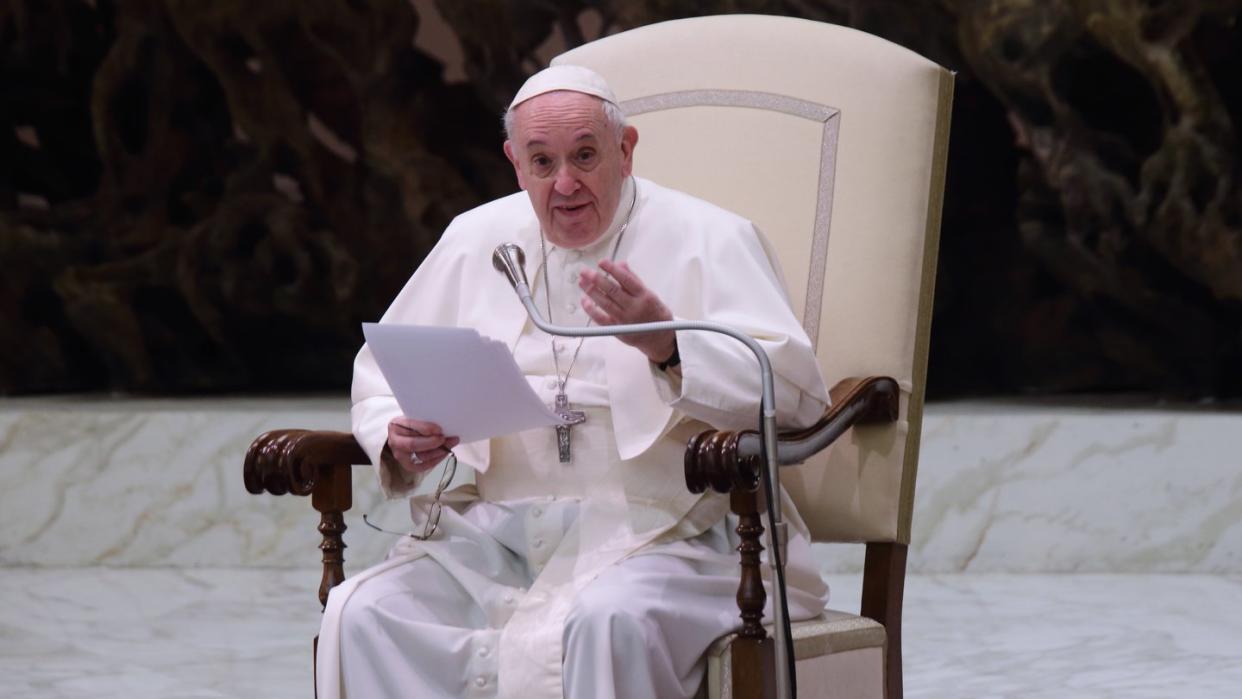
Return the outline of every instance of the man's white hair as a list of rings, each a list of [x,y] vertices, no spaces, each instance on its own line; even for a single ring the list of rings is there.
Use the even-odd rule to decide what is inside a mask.
[[[628,124],[625,116],[619,107],[613,102],[592,96],[600,103],[603,112],[605,123],[619,141],[625,128]],[[504,132],[507,140],[513,140],[515,133],[515,111],[520,105],[508,107],[502,117]]]

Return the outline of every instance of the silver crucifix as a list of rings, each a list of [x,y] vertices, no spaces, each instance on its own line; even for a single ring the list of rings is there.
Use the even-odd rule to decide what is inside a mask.
[[[586,420],[586,414],[582,411],[569,409],[567,397],[562,390],[556,395],[555,400],[554,412],[566,423],[556,426],[559,462],[568,464],[571,460],[571,435],[570,430],[573,425],[580,424]]]

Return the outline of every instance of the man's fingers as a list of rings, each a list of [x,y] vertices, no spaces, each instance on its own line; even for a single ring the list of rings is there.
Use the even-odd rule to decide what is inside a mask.
[[[450,450],[446,448],[440,448],[421,452],[416,452],[416,455],[425,467],[437,464],[449,455]]]
[[[406,470],[413,473],[421,473],[429,470],[445,459],[449,454],[451,450],[442,448],[435,450],[413,454],[403,452],[398,456],[398,461],[402,466]]]
[[[645,290],[645,286],[639,278],[628,266],[625,262],[617,263],[610,260],[601,260],[600,267],[627,293],[633,296],[641,295]]]
[[[605,274],[595,270],[588,270],[582,271],[580,286],[585,292],[593,288],[597,288],[605,295],[615,300],[621,295],[633,296],[632,290],[609,274]]]
[[[673,335],[673,331],[632,334],[617,336],[618,340],[639,350],[648,355],[656,351],[655,347],[668,344],[660,340],[666,335]],[[605,326],[619,324],[618,320],[601,309],[589,298],[583,297],[582,307],[595,323],[599,326]],[[667,351],[660,359],[655,361],[662,361],[667,355]]]
[[[618,321],[611,315],[605,311],[591,298],[588,296],[582,299],[581,306],[591,319],[599,326],[605,326],[618,324]]]
[[[397,458],[402,467],[411,472],[418,473],[429,469],[443,460],[451,453],[452,448],[460,444],[460,438],[455,436],[447,437],[438,436],[434,437],[414,438],[389,435],[388,448]],[[425,442],[435,439],[436,444],[429,445]]]
[[[597,292],[603,296],[610,296],[613,294],[622,292],[622,288],[619,283],[594,270],[583,270],[580,277],[579,285],[582,290],[588,294]]]
[[[390,425],[396,427],[401,433],[416,436],[443,435],[443,430],[437,423],[405,417],[396,417],[390,423]]]
[[[629,315],[626,304],[633,302],[629,299],[615,282],[592,279],[582,279],[579,285],[585,295],[583,299],[585,309],[585,302],[590,300],[597,311],[606,313],[614,318],[612,325],[621,321]],[[596,318],[596,322],[600,322],[600,319]],[[595,275],[599,277],[603,275]]]
[[[418,452],[428,451],[442,447],[446,444],[447,439],[441,435],[434,435],[436,436],[414,437],[409,440],[411,450]]]
[[[388,442],[394,450],[406,453],[428,451],[442,447],[450,449],[459,443],[460,439],[456,436],[446,437],[442,435],[420,436],[410,436],[399,433],[390,433]]]
[[[620,318],[624,315],[626,310],[619,299],[615,296],[620,296],[622,292],[614,292],[615,295],[599,288],[595,288],[588,292],[588,296],[598,308],[616,318]]]
[[[389,443],[396,449],[407,453],[413,451],[422,452],[446,446],[450,448],[460,442],[457,436],[444,436],[441,426],[432,422],[403,417],[398,417],[389,422]]]

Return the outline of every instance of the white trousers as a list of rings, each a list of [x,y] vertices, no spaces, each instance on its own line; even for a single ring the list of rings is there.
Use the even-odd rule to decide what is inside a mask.
[[[538,575],[540,551],[556,547],[555,537],[572,523],[578,507],[574,501],[537,501],[510,503],[477,502],[460,513],[445,507],[442,524],[455,563],[450,571],[437,556],[421,556],[366,579],[355,588],[340,610],[340,682],[348,698],[417,697],[498,697],[498,645],[506,614]],[[735,539],[724,521],[693,539],[653,545],[607,569],[577,594],[561,633],[564,695],[573,698],[658,698],[694,697],[702,681],[705,667],[704,652],[716,638],[740,626],[736,602],[739,567]],[[788,597],[792,619],[806,619],[821,613],[828,594],[822,583],[794,587],[792,580],[818,580],[805,539],[795,538],[790,545],[791,586]],[[527,530],[532,508],[546,524],[534,539]],[[523,696],[521,688],[505,687],[504,696]]]

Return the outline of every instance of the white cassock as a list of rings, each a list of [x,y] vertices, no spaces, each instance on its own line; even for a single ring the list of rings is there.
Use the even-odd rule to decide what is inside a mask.
[[[681,377],[661,371],[640,352],[611,337],[584,340],[565,388],[572,407],[587,411],[588,420],[572,429],[572,463],[558,463],[555,430],[546,428],[456,447],[458,459],[476,468],[476,484],[446,493],[439,531],[429,542],[403,538],[384,562],[346,580],[329,595],[316,657],[319,699],[394,697],[693,697],[703,676],[702,655],[713,639],[740,626],[735,601],[738,577],[736,540],[726,524],[727,496],[686,492],[682,464],[686,438],[706,428],[753,429],[758,425],[760,382],[756,361],[744,345],[722,335],[679,331]],[[457,217],[380,322],[471,327],[508,345],[534,389],[550,405],[557,391],[551,343],[560,343],[560,373],[566,372],[578,345],[577,338],[553,338],[534,327],[507,281],[491,267],[491,252],[502,242],[522,245],[537,303],[559,324],[586,325],[576,275],[615,253],[682,319],[708,319],[741,329],[762,343],[775,369],[778,418],[782,426],[805,427],[819,418],[829,402],[809,341],[790,310],[778,269],[752,223],[710,204],[638,178],[627,179],[615,219],[601,240],[580,251],[548,247],[548,284],[544,283],[538,221],[524,192],[492,202]],[[418,485],[394,464],[380,462],[389,420],[402,414],[366,346],[354,365],[352,430],[376,466],[384,492],[398,498]],[[811,559],[807,532],[788,498],[783,500],[791,531],[787,577],[792,618],[809,618],[822,612],[828,592]],[[420,532],[429,500],[410,499],[415,528]],[[618,234],[633,200],[630,224]]]

